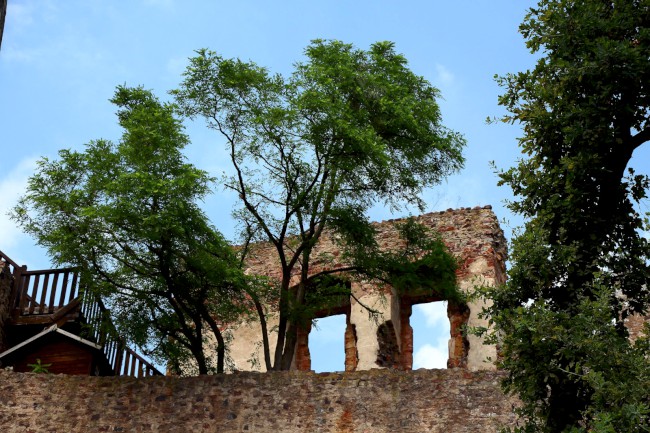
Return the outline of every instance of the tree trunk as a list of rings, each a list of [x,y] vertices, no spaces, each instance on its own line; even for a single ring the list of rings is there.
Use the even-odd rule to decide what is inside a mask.
[[[202,314],[205,320],[210,327],[217,341],[217,374],[224,373],[225,355],[225,342],[222,334],[217,323],[207,310],[203,308]]]

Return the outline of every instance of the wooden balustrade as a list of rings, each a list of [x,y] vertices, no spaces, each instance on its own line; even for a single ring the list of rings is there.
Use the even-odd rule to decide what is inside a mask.
[[[55,310],[63,307],[73,301],[79,295],[78,274],[74,268],[64,268],[61,269],[30,271],[22,270],[21,269],[19,279],[13,281],[19,281],[18,285],[20,297],[16,300],[17,306],[23,314],[52,314]]]
[[[136,377],[138,378],[152,376],[161,374],[155,367],[131,349],[127,347],[124,347],[122,354],[120,358],[121,362],[118,364],[114,365],[114,370],[117,374],[115,375]]]
[[[161,374],[153,365],[129,348],[119,336],[110,318],[110,313],[99,296],[90,292],[81,290],[78,271],[74,268],[28,271],[26,266],[20,266],[0,250],[0,262],[11,273],[12,283],[11,297],[14,309],[21,318],[37,319],[38,316],[51,319],[70,312],[70,308],[80,305],[79,316],[74,318],[82,324],[82,337],[100,344],[114,375],[121,376],[143,377]]]
[[[100,298],[86,292],[84,295],[85,300],[82,304],[82,313],[89,326],[89,333],[95,341],[103,347],[103,351],[115,375],[120,376],[143,377],[162,374],[149,362],[143,358],[127,346],[119,336],[110,318],[110,312],[105,306]]]
[[[0,258],[9,268],[13,280],[12,295],[13,307],[20,310],[22,314],[36,315],[43,314],[50,314],[70,303],[79,295],[79,289],[78,272],[73,268],[68,268],[28,271],[26,266],[20,266],[0,250]]]

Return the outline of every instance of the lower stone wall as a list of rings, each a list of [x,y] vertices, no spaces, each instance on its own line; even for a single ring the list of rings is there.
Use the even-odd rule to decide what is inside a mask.
[[[497,432],[501,425],[514,425],[513,407],[516,401],[503,395],[498,384],[503,373],[491,371],[472,372],[456,370],[421,370],[408,372],[375,370],[347,373],[322,373],[300,372],[252,373],[184,378],[173,377],[131,378],[106,378],[17,373],[0,370],[0,426],[2,432],[183,432],[343,432],[347,433],[430,432],[458,433],[475,432]]]

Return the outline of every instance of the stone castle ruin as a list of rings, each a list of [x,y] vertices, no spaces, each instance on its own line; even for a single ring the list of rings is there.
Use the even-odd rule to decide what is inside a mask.
[[[145,377],[130,372],[116,373],[111,377],[89,377],[53,374],[18,373],[0,369],[0,426],[7,432],[51,431],[82,432],[94,431],[251,432],[391,433],[396,432],[495,433],[505,426],[518,426],[513,410],[519,403],[515,397],[504,395],[498,384],[506,375],[486,359],[496,357],[496,348],[462,332],[465,326],[483,326],[487,323],[478,316],[485,304],[474,300],[464,307],[448,306],[450,328],[448,369],[420,369],[412,372],[412,330],[409,320],[413,304],[436,301],[432,295],[404,296],[367,284],[352,282],[351,287],[354,297],[335,309],[315,314],[345,314],[347,325],[345,333],[345,373],[312,373],[308,346],[309,329],[299,336],[293,372],[244,372],[252,368],[249,360],[261,337],[257,323],[243,324],[233,329],[230,350],[237,372],[224,375],[186,377],[154,375]],[[431,213],[416,217],[417,221],[438,232],[450,251],[458,260],[457,281],[463,291],[470,293],[478,286],[500,284],[505,281],[506,242],[490,206]],[[32,314],[17,317],[8,288],[13,275],[4,268],[0,274],[0,340],[12,329],[1,326],[16,320],[33,321]],[[258,244],[248,263],[250,272],[278,276],[269,245]],[[395,220],[376,223],[380,246],[384,248],[396,247]],[[320,266],[340,266],[336,259],[340,254],[334,242],[325,235],[316,251],[335,259],[323,261]],[[381,311],[380,319],[372,322],[357,300]],[[34,313],[42,307],[32,295],[20,309]],[[628,324],[632,337],[641,332],[643,318],[637,317]]]
[[[20,366],[20,371],[30,371],[27,366],[39,356],[53,357],[58,368],[63,368],[62,359],[40,347],[60,333],[59,339],[78,333],[79,323],[91,322],[91,318],[104,308],[100,300],[86,299],[79,294],[77,273],[71,269],[28,271],[3,255],[0,301],[0,365]],[[312,319],[343,314],[346,319],[344,342],[346,372],[385,368],[411,371],[413,363],[413,331],[410,322],[413,304],[441,301],[435,293],[421,291],[404,294],[377,284],[353,279],[347,282],[353,295],[322,311],[316,311]],[[505,282],[506,241],[490,206],[430,213],[415,217],[416,221],[441,236],[449,251],[457,260],[457,284],[464,293],[471,294],[477,286],[497,285]],[[496,369],[488,359],[496,359],[496,347],[483,344],[479,337],[466,333],[464,328],[487,326],[486,320],[479,317],[485,305],[483,300],[472,300],[466,306],[448,302],[447,313],[450,325],[448,367],[466,369],[471,371]],[[98,346],[103,337],[96,341],[81,341],[80,348],[68,349],[66,363],[77,368],[79,356],[90,359],[80,371],[100,370],[106,373],[116,372],[130,359],[140,362],[143,368],[130,367],[121,373],[140,376],[140,369],[156,371],[126,346],[113,349]],[[230,342],[227,347],[235,371],[263,370],[263,365],[259,361],[261,349],[261,330],[258,320],[229,326]],[[265,243],[251,245],[247,263],[247,272],[272,278],[280,278],[274,247]],[[325,232],[312,252],[311,272],[316,273],[345,266],[337,243]],[[397,224],[404,220],[391,220],[375,224],[379,248],[386,250],[397,250],[402,240],[397,231]],[[299,331],[293,363],[293,370],[308,371],[312,370],[309,348],[310,325]],[[277,324],[277,316],[269,314],[266,324],[270,330]],[[50,352],[70,343],[57,341]],[[275,349],[274,334],[270,333],[271,352]],[[378,313],[371,319],[366,306]],[[63,369],[57,372],[71,374],[73,370]],[[250,362],[257,356],[258,362]]]
[[[352,297],[335,308],[315,313],[314,319],[341,314],[346,316],[345,345],[345,372],[385,368],[411,370],[413,363],[413,330],[409,321],[413,305],[442,300],[431,294],[399,295],[396,291],[357,281],[351,281]],[[417,222],[440,234],[448,249],[458,259],[457,281],[461,290],[470,295],[476,286],[497,285],[505,282],[506,241],[491,207],[485,206],[424,214],[415,218]],[[483,301],[473,300],[466,306],[448,304],[447,313],[450,322],[449,357],[447,364],[449,368],[463,368],[474,371],[495,369],[488,359],[496,359],[496,347],[485,345],[478,337],[464,333],[465,327],[486,326],[486,320],[478,317],[484,306]],[[259,362],[251,362],[251,358],[260,357],[261,332],[258,322],[253,321],[231,329],[230,355],[236,370],[264,369]],[[275,261],[274,247],[268,244],[257,244],[252,247],[247,264],[249,273],[281,278]],[[338,259],[341,255],[337,245],[326,233],[319,241],[312,256],[328,258],[312,262],[311,268],[312,273],[344,266]],[[375,224],[379,246],[387,250],[396,249],[400,240],[395,225],[402,220],[390,220]],[[299,333],[294,359],[293,369],[305,371],[312,370],[308,343],[310,327]],[[372,320],[363,304],[381,313],[376,320]],[[269,329],[277,323],[277,316],[269,319]]]
[[[513,410],[518,401],[502,393],[498,383],[505,375],[486,359],[496,357],[496,347],[483,345],[479,338],[462,333],[465,326],[485,326],[485,321],[478,316],[484,305],[476,300],[463,307],[448,304],[450,328],[448,369],[410,371],[413,362],[412,329],[409,321],[412,305],[438,300],[432,295],[404,295],[360,282],[351,282],[353,298],[333,309],[315,314],[345,314],[347,325],[345,333],[345,373],[312,373],[308,344],[309,328],[303,331],[297,344],[293,372],[251,373],[250,355],[258,350],[261,337],[258,323],[243,324],[233,329],[229,350],[237,371],[233,374],[189,377],[131,374],[143,369],[137,368],[121,373],[123,377],[91,377],[10,372],[0,369],[0,424],[6,432],[53,431],[80,432],[96,431],[235,432],[330,432],[335,433],[442,432],[446,433],[497,432],[500,427],[517,425]],[[478,286],[500,284],[505,281],[506,242],[490,206],[431,213],[419,216],[416,220],[440,234],[448,249],[458,260],[457,281],[463,291],[470,293]],[[249,271],[274,277],[278,272],[268,245],[255,245],[248,263]],[[376,223],[380,246],[387,249],[398,246],[394,220]],[[332,239],[324,236],[315,253],[335,258],[315,265],[337,267],[340,253]],[[7,320],[12,304],[7,292],[8,274],[0,280],[0,338],[3,319]],[[382,312],[378,320],[371,320],[359,301]],[[25,300],[24,310],[31,311],[37,296]],[[102,355],[85,344],[83,350]],[[42,309],[40,303],[32,310]]]

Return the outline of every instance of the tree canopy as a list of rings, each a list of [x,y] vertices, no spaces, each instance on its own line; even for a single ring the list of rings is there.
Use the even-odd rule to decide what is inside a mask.
[[[462,167],[464,138],[442,125],[437,101],[438,91],[423,78],[409,70],[406,59],[395,51],[392,42],[375,43],[366,51],[338,41],[315,40],[305,50],[306,60],[297,63],[291,76],[283,77],[251,62],[224,58],[209,50],[199,50],[187,69],[181,87],[173,92],[184,116],[206,118],[209,127],[217,131],[226,142],[235,174],[224,179],[225,187],[238,193],[242,206],[235,215],[241,221],[245,240],[271,242],[276,248],[278,265],[282,268],[282,279],[278,282],[279,302],[276,309],[279,313],[278,342],[274,356],[270,356],[264,315],[260,316],[264,333],[266,369],[289,369],[292,360],[301,309],[305,307],[311,281],[320,277],[309,272],[313,248],[325,229],[333,230],[349,253],[350,267],[330,272],[356,271],[375,276],[388,275],[380,269],[382,263],[366,212],[373,204],[382,203],[397,209],[408,203],[423,208],[420,192]],[[454,275],[452,265],[444,271]]]
[[[525,156],[518,165],[500,174],[502,184],[510,185],[517,198],[509,207],[526,218],[525,229],[512,241],[510,279],[505,287],[487,292],[495,303],[489,311],[501,339],[502,366],[508,370],[507,389],[518,393],[524,404],[521,412],[526,418],[525,432],[606,431],[650,431],[650,373],[646,337],[630,343],[624,321],[631,315],[650,313],[650,246],[643,232],[649,228],[637,205],[646,197],[650,183],[647,174],[636,174],[629,164],[635,150],[650,139],[650,4],[646,1],[542,0],[528,14],[520,28],[530,50],[540,56],[534,69],[498,78],[505,91],[499,102],[511,112],[504,121],[522,123],[524,134],[519,143]]]
[[[117,117],[125,131],[118,145],[103,139],[88,143],[84,151],[61,150],[58,159],[40,159],[37,171],[29,180],[27,192],[13,211],[13,218],[46,249],[56,262],[80,267],[84,289],[94,291],[107,300],[120,333],[161,363],[168,363],[175,370],[192,359],[201,374],[224,370],[225,344],[218,321],[229,320],[241,313],[244,303],[245,281],[235,253],[222,236],[209,223],[197,203],[208,193],[212,179],[204,172],[185,162],[181,151],[189,143],[180,121],[173,116],[173,105],[160,103],[150,92],[140,88],[118,87],[112,102],[118,107]],[[204,347],[209,333],[213,335],[218,347]]]

